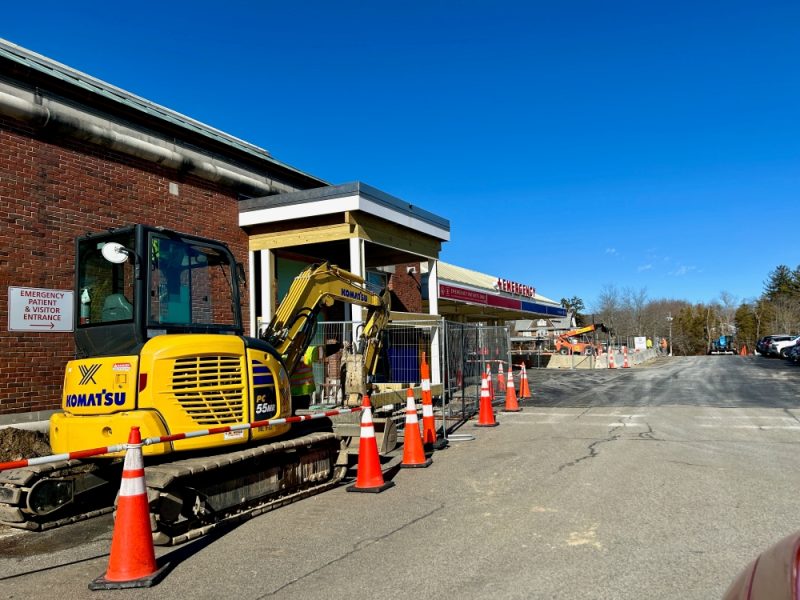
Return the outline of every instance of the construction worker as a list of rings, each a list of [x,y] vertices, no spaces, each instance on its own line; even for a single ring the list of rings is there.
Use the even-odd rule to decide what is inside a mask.
[[[652,339],[648,337],[646,340],[646,348],[648,349],[652,349],[653,347],[653,343]]]
[[[338,351],[343,346],[334,339],[325,345],[310,345],[297,364],[290,377],[290,382],[293,411],[309,409],[311,404],[312,397],[316,390],[312,363],[325,358],[323,353],[332,354]]]

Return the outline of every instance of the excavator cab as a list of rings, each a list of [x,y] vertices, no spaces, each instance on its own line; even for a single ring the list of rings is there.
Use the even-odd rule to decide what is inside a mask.
[[[242,335],[242,327],[237,280],[238,270],[233,256],[225,245],[202,238],[176,233],[160,228],[138,225],[102,233],[85,235],[76,241],[76,299],[79,303],[75,326],[75,339],[79,358],[135,354],[149,338],[168,333],[221,333]]]

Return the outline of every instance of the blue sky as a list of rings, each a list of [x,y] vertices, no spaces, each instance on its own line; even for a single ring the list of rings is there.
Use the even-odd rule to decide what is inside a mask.
[[[19,2],[4,7],[1,37],[265,148],[278,159],[333,183],[360,180],[451,220],[451,241],[444,245],[442,260],[530,285],[550,298],[578,296],[591,308],[604,286],[645,291],[650,299],[674,298],[708,303],[725,291],[741,300],[759,296],[769,272],[781,263],[795,269],[800,262],[796,231],[800,211],[800,2],[781,2],[504,1],[309,2],[138,2],[133,12],[124,3],[41,1],[34,8]]]

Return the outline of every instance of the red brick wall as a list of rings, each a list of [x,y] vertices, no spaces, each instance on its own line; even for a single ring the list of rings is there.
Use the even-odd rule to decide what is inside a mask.
[[[0,357],[0,415],[58,408],[65,364],[75,354],[72,333],[8,332],[8,286],[33,287],[72,290],[73,284],[74,238],[83,233],[140,222],[226,241],[240,262],[247,262],[247,236],[238,225],[238,209],[234,192],[189,176],[88,145],[61,139],[37,139],[33,133],[12,121],[0,119]],[[179,196],[169,194],[169,182],[179,183]],[[242,290],[244,317],[247,324],[246,291]]]
[[[392,296],[392,310],[418,313],[422,312],[422,299],[420,285],[420,263],[409,263],[407,264],[396,265],[395,273],[391,275],[388,286]],[[414,267],[416,273],[412,274],[408,273],[408,267]]]

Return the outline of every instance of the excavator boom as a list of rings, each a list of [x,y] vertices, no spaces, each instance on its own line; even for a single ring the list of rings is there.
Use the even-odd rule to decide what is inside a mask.
[[[260,336],[271,344],[283,358],[287,371],[292,372],[311,341],[319,311],[324,306],[330,306],[335,300],[368,308],[367,317],[359,335],[356,351],[364,357],[364,364],[368,373],[374,373],[380,345],[379,334],[388,323],[390,301],[388,291],[377,293],[369,289],[363,278],[325,262],[318,265],[312,265],[297,276],[268,326]]]

